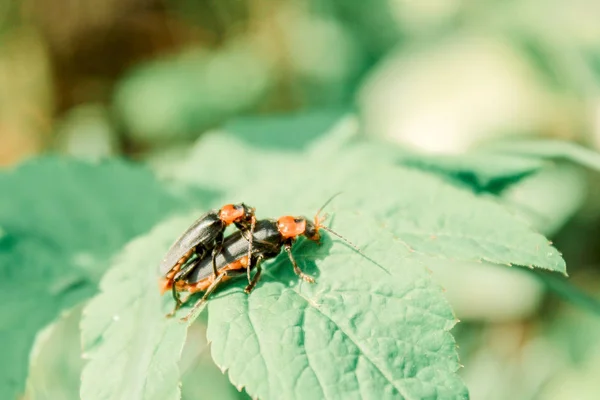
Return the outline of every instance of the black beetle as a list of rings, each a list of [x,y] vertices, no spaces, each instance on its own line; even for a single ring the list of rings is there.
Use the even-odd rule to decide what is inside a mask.
[[[170,248],[161,262],[159,268],[161,276],[160,284],[162,293],[170,289],[178,307],[181,303],[178,293],[175,289],[175,282],[184,278],[192,269],[190,263],[186,264],[195,253],[199,259],[210,255],[212,262],[212,271],[215,277],[219,274],[215,258],[222,248],[224,231],[229,225],[233,224],[242,231],[252,230],[255,223],[255,209],[244,204],[228,204],[217,210],[211,210],[200,217],[180,236]]]

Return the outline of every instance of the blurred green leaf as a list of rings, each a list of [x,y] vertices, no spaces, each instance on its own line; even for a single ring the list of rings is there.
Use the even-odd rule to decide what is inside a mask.
[[[80,158],[84,160],[95,161],[107,158],[116,153],[119,146],[117,134],[114,127],[111,122],[109,113],[105,106],[100,104],[87,103],[72,109],[55,124],[54,147],[59,151],[70,156]]]
[[[77,266],[96,277],[100,276],[103,270],[88,269],[95,259],[105,263],[105,256],[113,253],[134,236],[146,231],[160,219],[176,210],[188,205],[176,196],[166,191],[152,175],[150,171],[128,162],[113,160],[97,163],[91,163],[56,157],[45,157],[32,160],[12,170],[0,170],[0,191],[10,195],[0,197],[0,223],[8,234],[18,240],[23,238],[36,239],[59,252],[68,253],[79,261]],[[84,258],[92,258],[85,265]]]
[[[575,143],[556,140],[515,140],[511,141],[503,141],[493,142],[488,144],[489,148],[494,150],[504,152],[513,155],[532,156],[551,159],[561,159],[570,161],[594,170],[600,171],[600,153],[586,148]]]
[[[598,376],[600,373],[600,350],[596,347],[590,351],[590,356],[584,365],[569,370],[565,368],[560,374],[555,375],[543,390],[538,398],[542,400],[560,400],[568,398],[575,398],[579,400],[596,400],[598,397]]]
[[[37,331],[54,319],[61,309],[70,307],[93,293],[95,286],[88,274],[76,267],[68,255],[49,247],[47,243],[36,238],[26,238],[18,239],[9,236],[0,242],[0,341],[11,345],[5,345],[0,366],[0,398],[13,399],[23,391],[27,370],[29,353]]]
[[[600,373],[600,346],[597,339],[600,334],[600,320],[597,315],[590,314],[577,309],[562,309],[558,314],[546,333],[552,344],[560,353],[562,357],[553,374],[539,394],[539,398],[543,400],[557,400],[567,398],[575,398],[583,400],[592,400],[598,398],[598,373]]]
[[[167,59],[161,59],[137,66],[129,72],[116,88],[114,102],[116,111],[127,130],[127,134],[134,140],[143,143],[162,143],[197,137],[200,132],[229,115],[248,108],[264,95],[272,80],[270,59],[263,56],[256,43],[251,42],[253,37],[249,36],[239,41],[231,40],[223,47],[215,51],[207,51],[203,49],[194,49]]]
[[[408,167],[412,167],[446,176],[467,185],[477,191],[484,191],[494,193],[499,193],[507,187],[536,172],[543,168],[546,164],[543,160],[533,157],[500,154],[491,152],[474,152],[466,154],[451,155],[438,154],[434,155],[424,154],[403,154],[400,163]]]
[[[39,332],[30,355],[30,363],[24,400],[34,400],[73,399],[78,398],[80,382],[80,376],[83,364],[81,357],[81,346],[79,336],[79,324],[81,316],[82,306],[78,306],[65,312],[54,322]]]
[[[585,202],[589,187],[587,173],[583,167],[564,162],[557,162],[545,168],[530,176],[526,177],[508,188],[500,194],[500,201],[517,215],[524,217],[538,231],[548,236],[554,235],[582,206]]]
[[[338,110],[316,111],[266,117],[254,117],[238,118],[226,124],[224,129],[238,139],[262,149],[290,151],[288,150],[300,151],[307,148],[326,132],[339,122],[343,112]]]
[[[81,397],[85,399],[148,399],[167,400],[180,398],[178,363],[186,336],[187,325],[176,319],[169,319],[164,316],[172,306],[170,296],[166,295],[162,299],[158,290],[158,263],[172,242],[175,232],[181,232],[187,227],[188,219],[175,218],[160,225],[148,234],[129,243],[119,255],[100,283],[100,293],[85,307],[81,324],[83,352],[88,361],[82,373]]]
[[[600,299],[592,296],[572,284],[563,277],[558,276],[542,271],[533,271],[534,275],[539,279],[546,284],[548,288],[566,300],[583,309],[585,309],[595,314],[600,317]]]
[[[271,177],[281,176],[281,169],[300,170],[304,167],[301,163],[303,159],[300,154],[293,152],[280,152],[258,148],[236,139],[226,133],[214,132],[206,135],[186,154],[168,162],[161,162],[155,159],[150,161],[150,165],[154,168],[158,177],[162,179],[166,184],[172,185],[177,183],[192,187],[207,187],[212,188],[231,200],[235,202],[244,200],[236,192],[237,188],[241,189],[249,184],[267,179]],[[223,154],[235,154],[238,161],[234,162],[223,162]]]
[[[46,157],[29,161],[15,169],[0,172],[0,192],[7,195],[0,196],[0,224],[6,233],[0,240],[0,341],[10,344],[3,353],[3,361],[0,365],[0,399],[14,399],[23,389],[27,367],[27,357],[37,331],[55,318],[60,310],[67,308],[88,297],[96,290],[96,282],[105,270],[106,260],[130,238],[147,230],[160,219],[174,210],[183,208],[187,205],[174,195],[166,192],[147,170],[121,161],[113,161],[94,164],[65,159]]]
[[[249,396],[244,392],[239,392],[231,383],[226,375],[222,373],[214,363],[210,355],[209,343],[206,338],[206,325],[207,321],[203,318],[201,322],[198,320],[188,328],[187,339],[180,362],[180,369],[182,373],[182,383],[181,387],[183,400],[195,400],[199,398],[208,399],[231,400],[236,400],[249,399]]]
[[[227,125],[228,131],[219,130],[208,132],[190,148],[180,148],[154,153],[147,161],[156,174],[168,185],[181,184],[185,186],[209,188],[222,193],[231,192],[243,187],[256,180],[265,181],[273,177],[280,177],[282,167],[299,173],[307,167],[303,164],[305,157],[302,151],[311,153],[315,157],[326,159],[334,154],[358,136],[358,123],[352,115],[333,121],[333,112],[312,113],[274,117],[235,120]],[[375,157],[381,157],[385,149],[395,157],[399,151],[396,146],[385,147],[377,143],[368,142],[362,144],[366,152],[371,151]],[[235,161],[223,162],[224,154],[235,155]]]

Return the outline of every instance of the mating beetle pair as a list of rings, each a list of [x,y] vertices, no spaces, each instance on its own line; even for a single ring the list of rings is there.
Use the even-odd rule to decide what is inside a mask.
[[[225,206],[219,210],[210,211],[199,218],[172,246],[160,265],[160,271],[163,276],[161,286],[163,293],[170,288],[177,305],[170,316],[185,302],[180,300],[179,292],[186,291],[191,295],[198,292],[204,292],[203,297],[196,303],[186,319],[193,313],[196,308],[203,304],[219,284],[233,277],[247,275],[248,283],[244,292],[250,293],[260,278],[262,261],[274,258],[279,255],[282,249],[286,251],[296,274],[307,282],[314,283],[314,279],[303,272],[299,267],[292,254],[292,247],[297,238],[304,236],[309,240],[320,243],[320,228],[339,237],[362,254],[358,248],[343,237],[322,224],[324,218],[319,217],[321,210],[334,198],[332,197],[317,213],[313,222],[305,217],[286,216],[276,219],[255,220],[254,209],[242,204]],[[223,240],[223,233],[229,224],[234,224],[239,230]],[[256,267],[256,273],[251,278],[250,270]]]

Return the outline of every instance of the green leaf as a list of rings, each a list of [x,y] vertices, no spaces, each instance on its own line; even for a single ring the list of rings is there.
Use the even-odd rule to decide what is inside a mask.
[[[566,265],[560,254],[544,236],[533,231],[525,221],[513,215],[493,198],[488,196],[480,196],[451,185],[434,175],[381,163],[369,158],[362,158],[361,149],[347,149],[333,161],[309,159],[297,161],[304,166],[300,174],[276,177],[274,172],[268,174],[269,180],[254,180],[251,186],[246,185],[236,189],[236,195],[257,208],[260,217],[265,215],[274,216],[290,214],[303,214],[311,216],[332,193],[343,192],[335,202],[347,210],[353,210],[375,218],[412,250],[423,254],[446,258],[472,261],[482,260],[494,263],[535,267],[566,273]],[[258,171],[248,168],[245,173],[258,175]],[[285,179],[286,185],[273,185],[276,181]]]
[[[163,223],[149,233],[130,242],[119,255],[100,283],[100,293],[85,306],[81,325],[84,356],[89,360],[82,373],[81,397],[88,400],[147,399],[167,400],[180,398],[178,363],[185,340],[187,325],[177,320],[164,317],[172,303],[169,295],[161,298],[158,288],[158,263],[174,239],[173,232],[183,232],[189,223],[188,219],[175,218]]]
[[[296,280],[285,254],[266,268],[265,276],[251,296],[243,293],[244,281],[214,297],[209,303],[208,337],[212,344],[212,355],[218,365],[229,370],[230,380],[245,388],[251,396],[263,399],[284,398],[431,398],[448,399],[467,398],[466,388],[455,373],[459,366],[454,341],[449,332],[456,321],[440,290],[432,283],[421,258],[413,255],[387,232],[366,219],[345,213],[336,213],[336,229],[343,232],[354,231],[353,239],[379,262],[381,267],[360,256],[339,241],[333,242],[327,237],[320,248],[305,241],[294,248],[295,257],[309,273],[317,273],[314,264],[318,263],[317,285],[310,285]],[[363,228],[361,236],[355,229],[356,225]]]
[[[551,326],[546,329],[546,337],[541,339],[548,342],[547,347],[555,353],[549,360],[550,368],[554,367],[551,376],[540,392],[541,399],[556,400],[567,398],[575,398],[583,400],[595,400],[598,396],[598,375],[600,371],[600,346],[597,339],[600,334],[600,320],[597,316],[578,309],[566,308],[558,311]],[[597,289],[597,283],[593,283],[592,287]]]
[[[564,162],[558,162],[520,181],[503,192],[499,199],[507,208],[526,219],[539,231],[548,236],[552,236],[562,228],[585,203],[588,193],[588,173],[583,167]]]
[[[270,399],[280,390],[288,397],[319,397],[319,380],[324,380],[323,387],[341,377],[325,379],[321,374],[336,374],[340,371],[311,372],[315,377],[303,380],[292,388],[289,384],[296,376],[288,380],[280,373],[264,384],[256,383],[256,376],[248,372],[258,370],[271,375],[276,365],[288,365],[308,351],[331,354],[331,359],[316,358],[316,365],[339,365],[336,351],[322,349],[328,345],[317,341],[333,336],[325,327],[343,333],[373,308],[378,316],[392,314],[403,306],[402,296],[415,286],[432,301],[431,308],[443,307],[432,293],[437,287],[429,281],[420,279],[419,268],[430,265],[449,265],[457,259],[483,259],[495,262],[537,266],[562,273],[565,269],[564,261],[544,237],[531,231],[523,222],[515,218],[497,203],[444,183],[441,179],[419,172],[385,166],[344,163],[344,157],[336,157],[337,164],[345,172],[331,175],[321,172],[318,179],[310,174],[274,191],[267,184],[251,186],[243,197],[259,210],[272,209],[274,216],[285,214],[284,206],[294,215],[320,206],[310,195],[314,193],[331,193],[331,187],[344,192],[327,211],[332,212],[335,230],[359,245],[369,256],[377,260],[392,273],[391,277],[368,265],[359,257],[343,259],[333,254],[323,255],[317,263],[320,275],[314,288],[288,284],[295,281],[289,273],[280,277],[281,267],[274,273],[266,275],[261,285],[248,299],[241,291],[243,285],[223,291],[209,302],[209,338],[213,344],[213,356],[219,366],[230,369],[229,375],[236,385],[245,386],[250,395]],[[390,336],[410,341],[412,331],[435,334],[436,328],[422,312],[416,319],[407,321],[412,330],[403,328],[399,321],[393,319],[388,325],[380,319],[369,324],[369,334],[352,331],[348,336],[364,347],[364,342]],[[416,398],[431,391],[440,398],[455,398],[461,389],[447,376],[440,376],[425,383],[419,381],[416,388],[407,388],[402,376],[387,380],[370,376],[384,386]],[[401,291],[391,293],[401,298],[399,302],[362,303],[363,308],[357,310],[345,308],[378,291],[379,286],[389,284]],[[405,362],[417,365],[424,359],[435,364],[435,356],[422,349],[413,349]],[[292,336],[287,348],[279,339],[296,331],[303,332],[319,344],[307,351],[302,336]],[[405,255],[399,255],[385,238],[391,232],[397,238],[395,245],[405,250]],[[385,349],[376,358],[391,361],[401,352]],[[335,297],[335,288],[351,287],[355,294]],[[241,338],[254,337],[252,344],[239,345]],[[276,350],[268,351],[262,346],[263,342],[271,343]],[[351,353],[347,338],[340,347]],[[378,384],[370,388],[375,398],[383,394],[376,392]],[[324,315],[317,310],[324,302],[327,307]],[[328,170],[315,162],[311,164],[319,171]],[[354,383],[344,387],[349,397]],[[411,188],[396,196],[397,188]],[[311,192],[306,193],[293,188],[311,188]],[[347,211],[358,214],[364,218],[352,218]],[[443,346],[435,349],[447,357]],[[261,370],[257,364],[263,357],[265,362]],[[347,158],[356,162],[358,158],[354,155]],[[378,258],[389,256],[388,263]],[[355,379],[363,382],[365,374]],[[399,331],[388,331],[390,325]],[[332,293],[332,299],[327,298],[327,293]],[[279,262],[287,263],[284,256]]]
[[[125,162],[115,161],[92,164],[73,160],[46,157],[32,160],[13,170],[5,170],[0,173],[0,192],[7,195],[0,196],[0,221],[4,234],[0,239],[0,341],[10,344],[3,353],[3,361],[0,365],[0,399],[14,399],[23,389],[27,367],[27,357],[37,331],[55,318],[61,309],[68,308],[88,297],[95,291],[96,282],[104,272],[106,260],[130,238],[145,231],[167,214],[186,205],[179,198],[165,191],[148,171]]]
[[[161,259],[175,237],[184,230],[197,213],[182,217],[177,217],[160,224],[148,234],[135,239],[119,255],[101,282],[101,293],[92,299],[85,309],[82,324],[83,349],[87,363],[82,375],[81,397],[87,399],[120,399],[125,398],[148,399],[180,399],[179,380],[179,369],[184,383],[181,394],[184,399],[198,398],[199,394],[208,398],[231,399],[244,398],[221,373],[210,359],[203,324],[193,324],[186,336],[188,325],[164,316],[174,306],[170,295],[166,294],[161,298],[158,291],[157,260]],[[179,360],[184,342],[183,359]]]
[[[70,307],[93,293],[95,287],[88,279],[87,275],[76,269],[66,255],[47,248],[43,242],[25,239],[19,240],[10,236],[0,242],[0,318],[0,342],[10,344],[3,348],[2,359],[0,366],[0,399],[14,399],[23,391],[28,365],[28,356],[37,331],[53,320],[60,310]],[[70,271],[66,266],[71,266]]]
[[[514,216],[492,198],[474,195],[470,192],[455,188],[430,175],[398,169],[377,174],[391,187],[388,191],[376,182],[363,180],[362,190],[373,194],[377,193],[381,199],[370,212],[375,216],[412,249],[418,252],[430,255],[442,256],[449,259],[471,260],[482,260],[498,264],[516,265],[541,268],[566,274],[566,265],[560,254],[544,236],[533,231],[526,222]],[[399,197],[393,198],[393,188],[406,188]],[[365,198],[354,202],[355,208],[366,203]],[[357,186],[353,183],[347,187]]]
[[[193,147],[186,156],[169,163],[162,163],[158,160],[151,160],[150,164],[155,170],[158,177],[170,185],[176,182],[192,186],[211,188],[216,191],[225,193],[239,187],[243,187],[257,179],[261,181],[271,177],[280,175],[280,167],[284,165],[289,168],[302,168],[302,156],[293,152],[277,152],[254,147],[229,135],[217,132],[204,135]],[[223,162],[223,153],[239,155],[239,162]],[[243,201],[237,195],[235,198],[227,201]],[[260,170],[260,176],[256,175]]]
[[[473,188],[474,190],[498,193],[502,191],[507,187],[540,170],[547,164],[539,158],[490,152],[473,152],[468,154],[451,155],[405,154],[399,159],[403,165],[446,176]]]
[[[313,213],[332,193],[343,192],[338,201],[344,202],[346,208],[366,211],[383,223],[412,249],[431,255],[442,254],[449,258],[468,260],[483,260],[495,263],[536,267],[565,273],[566,267],[563,259],[545,237],[533,231],[526,221],[508,211],[492,197],[474,194],[446,183],[437,176],[395,165],[393,159],[375,142],[373,147],[361,142],[344,146],[342,151],[330,153],[316,146],[305,154],[276,152],[255,148],[224,133],[202,139],[188,157],[183,159],[168,172],[163,171],[163,179],[203,187],[216,187],[225,194],[221,202],[242,201],[257,207],[258,217],[272,217],[285,214]],[[219,163],[219,169],[209,174],[198,174],[197,171],[211,170],[226,149],[235,154],[246,154],[248,163]],[[319,139],[325,144],[330,133]]]
[[[584,309],[600,317],[600,298],[597,296],[592,296],[568,281],[563,277],[558,276],[542,271],[532,271],[532,273],[546,285],[549,289],[559,296],[582,309]]]
[[[581,146],[575,143],[556,140],[519,140],[517,141],[509,141],[493,142],[488,145],[491,149],[514,155],[533,156],[543,158],[568,160],[594,170],[600,171],[600,153]]]
[[[148,170],[124,161],[113,160],[96,164],[52,157],[31,160],[15,169],[0,173],[0,191],[11,195],[0,197],[0,223],[9,235],[39,239],[58,251],[78,255],[80,267],[99,277],[98,271],[87,269],[83,259],[99,254],[100,261],[104,263],[104,256],[112,254],[134,236],[146,231],[168,213],[186,206],[178,197],[164,190]]]
[[[30,355],[30,363],[26,386],[26,391],[24,396],[27,400],[62,399],[71,399],[78,398],[79,390],[81,369],[83,368],[83,361],[81,357],[81,347],[79,337],[79,323],[81,316],[82,306],[78,306],[63,313],[60,318],[39,332]]]
[[[244,36],[237,40],[228,41],[226,45],[215,51],[206,51],[206,49],[192,49],[175,56],[137,65],[117,84],[113,101],[115,109],[130,138],[135,141],[147,143],[171,143],[177,140],[197,137],[198,133],[232,114],[238,113],[252,106],[265,92],[272,81],[270,60],[257,53],[251,37]]]
[[[207,321],[203,319],[203,321],[198,321],[190,326],[187,335],[187,339],[180,364],[182,384],[182,400],[195,400],[201,397],[205,399],[234,400],[249,399],[248,395],[243,392],[239,392],[230,382],[226,375],[224,375],[214,363],[210,355],[209,345],[206,339],[206,325]]]
[[[338,111],[314,111],[298,114],[266,117],[249,117],[236,119],[225,125],[224,129],[236,138],[260,149],[265,149],[289,151],[300,151],[306,149],[328,130],[337,123],[342,113]]]
[[[240,122],[233,122],[228,125],[232,131],[215,131],[207,133],[190,149],[176,149],[170,153],[162,151],[149,158],[147,162],[159,177],[168,185],[180,184],[204,188],[210,188],[218,192],[226,193],[247,186],[249,182],[260,181],[264,182],[281,177],[281,168],[285,167],[288,171],[302,172],[306,167],[306,154],[310,153],[312,157],[326,158],[342,148],[354,137],[358,134],[358,124],[354,117],[349,115],[332,124],[330,113],[315,113],[305,117],[298,116],[283,118],[264,118],[261,130],[259,120],[254,120],[246,127]],[[390,149],[377,143],[368,142],[361,145],[367,151],[371,151],[375,157],[381,157],[383,151]],[[318,135],[316,130],[333,124],[331,130],[325,134]],[[235,155],[236,162],[224,162],[224,154]],[[392,160],[396,157],[399,151],[395,146],[391,146]],[[231,196],[227,194],[228,201],[233,201]],[[307,138],[299,133],[308,133]],[[299,153],[298,148],[306,149]],[[244,200],[235,194],[239,201]]]
[[[326,210],[332,215],[329,221],[337,232],[358,244],[365,253],[385,268],[386,272],[346,247],[326,240],[320,248],[300,243],[293,249],[303,268],[318,276],[314,287],[298,281],[292,273],[285,255],[265,267],[265,276],[250,297],[242,293],[244,281],[225,286],[208,302],[209,314],[208,336],[212,343],[213,357],[220,367],[228,369],[230,378],[237,387],[246,387],[249,395],[265,399],[284,397],[336,397],[332,384],[338,385],[346,397],[460,398],[468,395],[455,373],[458,365],[452,337],[448,332],[455,320],[437,285],[432,282],[427,271],[428,266],[448,267],[459,261],[480,261],[540,268],[565,273],[565,262],[544,236],[533,231],[525,221],[514,216],[492,197],[478,195],[450,184],[437,175],[396,165],[395,148],[381,150],[382,144],[352,143],[346,140],[340,148],[338,139],[351,137],[353,127],[349,123],[347,135],[337,125],[332,148],[320,148],[314,145],[305,152],[276,152],[254,147],[225,133],[205,138],[192,152],[169,171],[169,181],[217,188],[225,194],[220,202],[243,201],[256,207],[258,218],[272,218],[284,215],[312,215],[333,193],[342,192]],[[243,162],[218,163],[224,153],[245,155]],[[330,133],[318,140],[327,145]]]

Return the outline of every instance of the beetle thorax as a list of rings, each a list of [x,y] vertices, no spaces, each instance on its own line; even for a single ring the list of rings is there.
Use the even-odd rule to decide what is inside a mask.
[[[241,219],[244,215],[244,211],[243,207],[234,205],[232,204],[228,204],[221,208],[219,212],[219,217],[227,226]]]
[[[298,218],[290,216],[285,216],[278,219],[277,223],[277,227],[280,233],[284,239],[295,238],[305,233],[306,227],[306,218]]]

